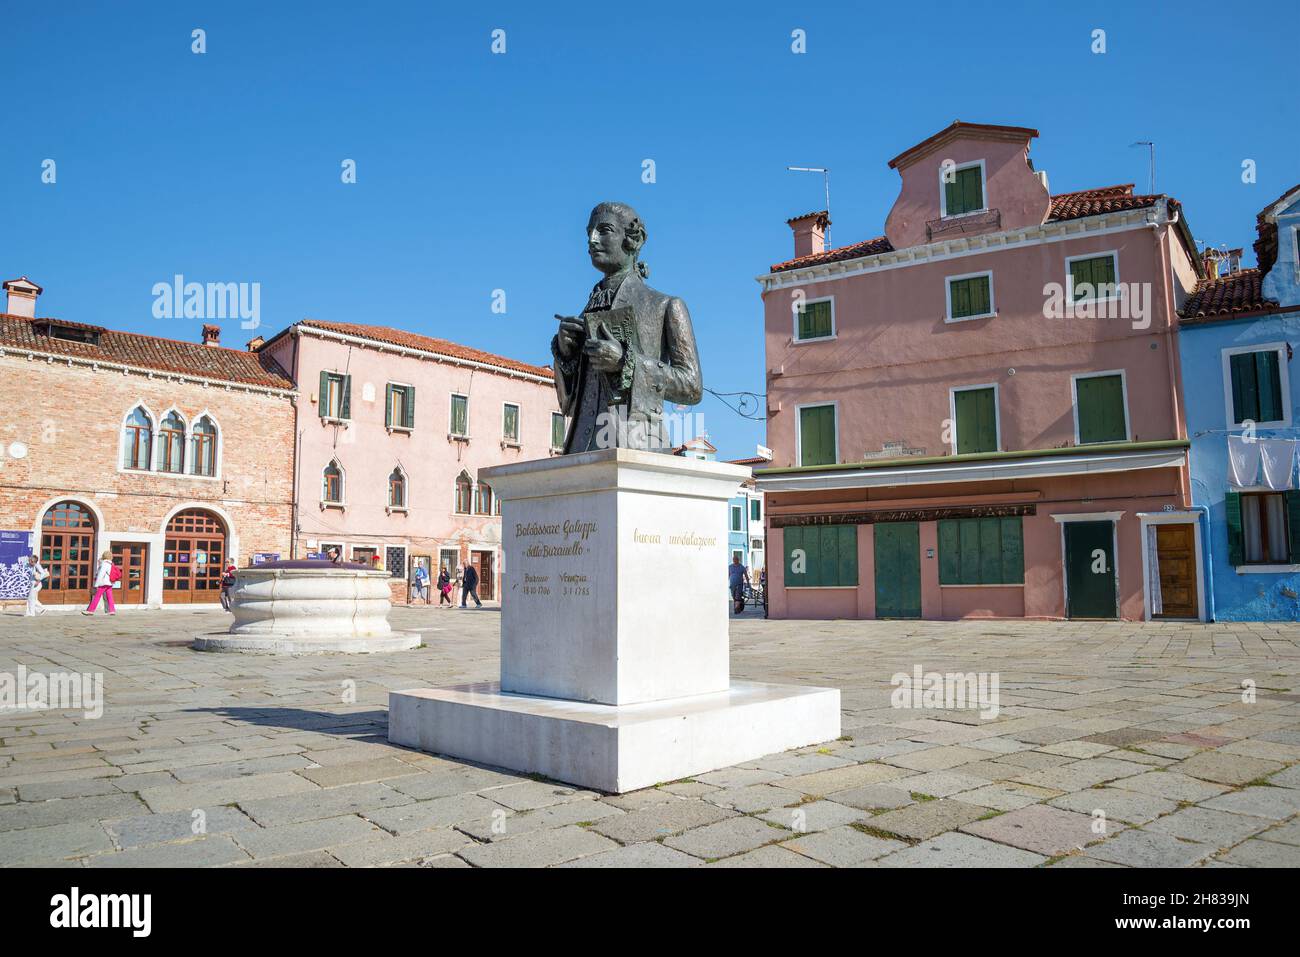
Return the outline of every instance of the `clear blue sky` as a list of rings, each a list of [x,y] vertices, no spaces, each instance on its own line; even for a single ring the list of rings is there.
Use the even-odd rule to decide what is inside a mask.
[[[554,313],[579,310],[596,275],[585,255],[583,228],[593,202],[615,198],[635,204],[648,224],[651,283],[686,300],[694,317],[707,385],[717,391],[763,390],[762,310],[755,276],[792,253],[786,217],[822,206],[821,177],[784,171],[787,165],[830,166],[836,246],[879,235],[898,186],[887,159],[958,118],[1039,128],[1031,155],[1057,192],[1123,182],[1147,183],[1147,155],[1133,140],[1157,141],[1158,189],[1181,199],[1198,240],[1250,248],[1255,212],[1300,179],[1292,43],[1300,21],[1295,2],[1224,3],[737,4],[521,4],[319,3],[29,3],[8,8],[0,80],[8,119],[0,162],[0,269],[6,279],[25,273],[47,288],[40,313],[176,338],[197,339],[199,321],[153,319],[151,287],[178,272],[195,281],[261,283],[263,331],[270,333],[304,316],[399,326],[532,361],[547,361]],[[723,457],[750,455],[765,431],[707,395],[699,410]],[[507,30],[507,54],[490,53],[492,29]],[[340,183],[342,160],[357,161],[358,184]],[[807,54],[790,52],[794,28],[807,30]],[[57,160],[57,184],[39,181],[44,159]],[[1258,184],[1241,183],[1241,162],[1258,163]],[[207,30],[207,53],[190,52],[194,28]],[[222,341],[236,346],[250,336],[231,322]],[[1106,30],[1107,53],[1090,52],[1094,28]],[[489,309],[496,288],[508,294],[505,316]],[[656,161],[657,183],[640,182],[646,158]]]

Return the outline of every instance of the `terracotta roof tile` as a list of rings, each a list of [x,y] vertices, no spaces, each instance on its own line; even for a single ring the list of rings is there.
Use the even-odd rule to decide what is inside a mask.
[[[790,270],[820,264],[875,255],[893,251],[893,246],[884,236],[862,242],[796,258],[771,266],[770,272]]]
[[[331,322],[307,319],[298,324],[371,340],[479,363],[511,371],[516,371],[553,379],[554,371],[550,366],[540,366],[505,357],[442,339],[425,336],[389,327],[352,323]]]
[[[1275,301],[1264,299],[1262,292],[1263,273],[1259,268],[1239,270],[1235,273],[1212,279],[1200,280],[1194,292],[1186,301],[1180,313],[1186,322],[1207,321],[1270,308],[1277,305]]]
[[[31,318],[0,313],[0,348],[45,353],[209,379],[292,391],[294,383],[270,355],[132,333],[50,318]],[[66,340],[49,334],[49,324],[66,326],[77,330],[98,332],[98,343]]]
[[[753,456],[751,457],[743,458],[732,460],[726,460],[727,464],[748,465],[771,464],[772,460],[761,456]]]
[[[1134,184],[1123,184],[1114,186],[1055,195],[1050,198],[1050,208],[1047,222],[1056,222],[1113,212],[1154,206],[1164,196],[1160,195],[1133,195]]]

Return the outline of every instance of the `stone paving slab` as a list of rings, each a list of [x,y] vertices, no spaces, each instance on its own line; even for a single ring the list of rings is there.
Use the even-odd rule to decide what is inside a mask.
[[[791,807],[775,808],[757,816],[762,820],[799,833],[808,833],[828,830],[855,822],[869,820],[872,814],[859,809],[847,806],[828,800],[817,800]]]
[[[474,845],[464,850],[458,855],[473,866],[482,867],[543,867],[556,865],[618,848],[617,843],[589,830],[575,826],[568,826],[553,830],[548,830],[522,836],[516,839],[485,845]]]
[[[1293,789],[1270,787],[1251,787],[1221,796],[1203,802],[1204,807],[1240,814],[1256,816],[1276,821],[1284,820],[1300,812],[1300,792]]]
[[[1188,867],[1203,861],[1218,850],[1216,846],[1187,841],[1168,835],[1133,829],[1125,831],[1117,836],[1087,849],[1084,853],[1090,857],[1134,867]]]
[[[585,825],[608,818],[620,816],[626,812],[605,802],[588,799],[578,799],[533,810],[503,815],[494,815],[489,819],[474,819],[458,822],[455,826],[457,830],[482,842],[488,842],[512,838],[520,834],[572,824]]]
[[[755,850],[709,863],[706,867],[743,868],[823,868],[827,866],[809,857],[777,845],[766,845]]]
[[[1102,839],[1106,834],[1094,831],[1094,819],[1089,816],[1042,804],[1035,804],[1014,810],[986,820],[979,820],[961,827],[962,832],[1037,853],[1050,858],[1083,849],[1086,845]]]
[[[666,838],[662,844],[699,858],[710,860],[728,857],[780,840],[791,833],[788,829],[775,826],[751,817],[739,816],[689,830],[681,834]]]
[[[591,830],[624,844],[629,844],[664,838],[695,828],[705,826],[735,816],[734,812],[705,803],[675,798],[672,802],[648,807],[627,813],[619,817],[611,817],[595,822]]]
[[[1176,810],[1179,806],[1178,802],[1154,795],[1111,787],[1104,787],[1084,790],[1050,799],[1047,803],[1055,807],[1090,815],[1100,810],[1107,820],[1116,820],[1127,823],[1141,825]]]
[[[1048,860],[1042,855],[957,832],[949,832],[881,858],[876,863],[882,867],[1034,867]]]
[[[1254,835],[1268,827],[1268,822],[1264,819],[1214,810],[1207,807],[1188,807],[1162,817],[1146,825],[1144,830],[1228,848]]]
[[[558,865],[562,868],[675,868],[700,866],[704,863],[701,859],[652,841],[618,847]]]
[[[818,861],[837,867],[854,866],[907,847],[904,842],[876,837],[850,826],[840,826],[821,832],[803,836],[784,842],[781,846]]]
[[[1284,765],[1278,762],[1229,754],[1218,751],[1204,751],[1173,765],[1173,769],[1179,773],[1195,778],[1228,785],[1243,785],[1271,774],[1282,769]]]
[[[954,799],[940,799],[919,803],[905,808],[876,815],[871,822],[871,826],[884,832],[906,838],[923,840],[972,822],[989,813],[987,808],[963,803]]]

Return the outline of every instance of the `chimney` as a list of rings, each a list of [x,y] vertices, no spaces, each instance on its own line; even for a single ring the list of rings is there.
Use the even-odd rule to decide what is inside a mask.
[[[202,328],[202,340],[204,345],[209,346],[219,346],[220,326],[213,324],[204,324]]]
[[[821,253],[825,250],[825,230],[830,223],[827,211],[818,211],[787,220],[787,224],[792,228],[794,234],[795,258]]]
[[[1241,270],[1241,261],[1243,253],[1243,248],[1235,248],[1229,250],[1227,255],[1229,267],[1229,274],[1235,274]]]
[[[5,281],[2,286],[7,293],[7,302],[5,311],[9,314],[30,318],[35,318],[36,299],[44,289],[24,276],[18,279]]]
[[[265,340],[263,336],[259,335],[246,342],[246,349],[250,352],[255,352],[264,344]]]
[[[1050,189],[1048,175],[1045,170],[1035,170],[1035,175],[1041,183],[1046,191],[1050,193]]]

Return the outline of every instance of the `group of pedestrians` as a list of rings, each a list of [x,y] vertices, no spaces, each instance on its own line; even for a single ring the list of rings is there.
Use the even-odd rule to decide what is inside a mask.
[[[467,565],[457,571],[454,581],[446,565],[442,565],[436,583],[439,596],[439,606],[454,607],[453,597],[455,588],[459,588],[461,595],[460,608],[467,608],[467,599],[472,597],[477,607],[483,607],[477,592],[479,581],[477,569],[472,565]],[[413,582],[413,593],[416,600],[430,601],[429,590],[429,572],[423,565],[416,565]]]
[[[122,579],[121,568],[113,562],[111,550],[105,550],[97,563],[90,602],[83,615],[93,615],[102,600],[107,614],[115,615],[116,611],[112,587]],[[50,575],[49,571],[44,568],[36,554],[30,554],[27,560],[28,593],[24,615],[30,617],[46,613],[46,608],[39,600],[39,595]]]

